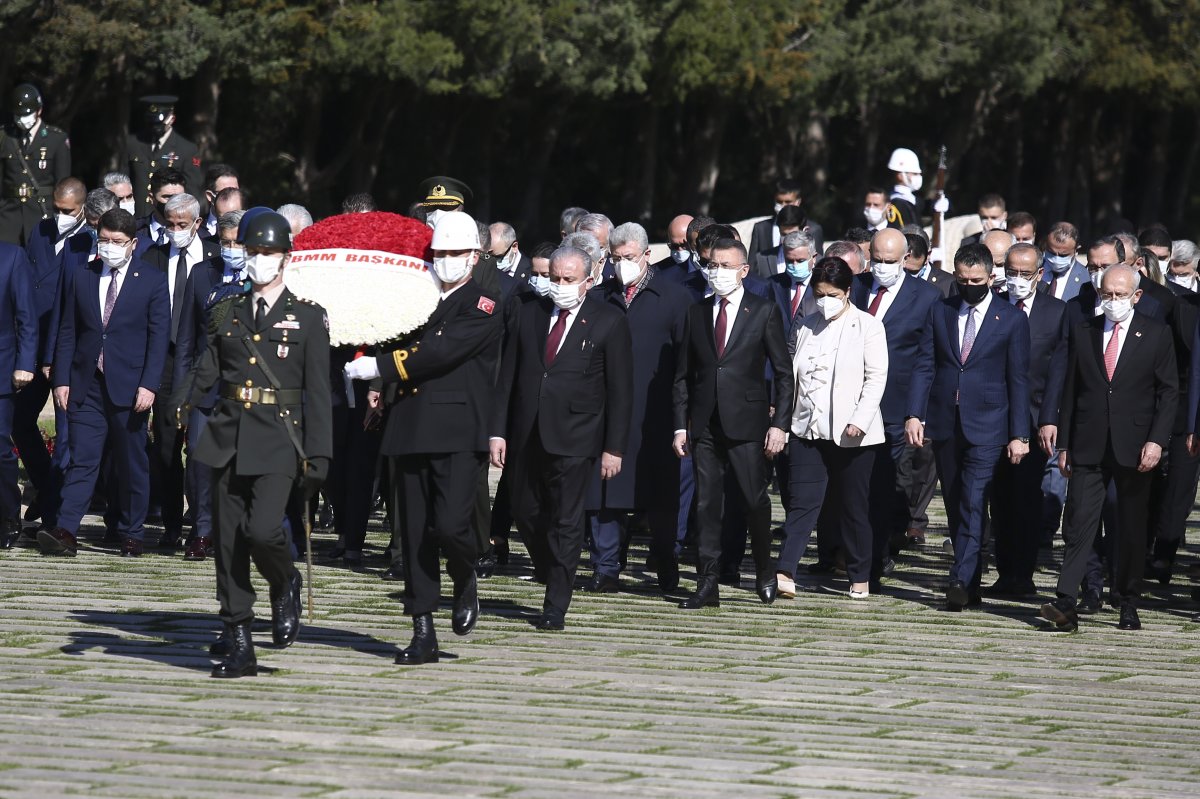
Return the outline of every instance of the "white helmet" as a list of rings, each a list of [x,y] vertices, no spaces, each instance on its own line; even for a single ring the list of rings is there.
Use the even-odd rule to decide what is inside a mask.
[[[480,250],[480,243],[478,226],[473,218],[465,212],[456,211],[445,213],[438,219],[434,228],[430,247],[435,250]]]
[[[897,148],[892,153],[887,166],[888,169],[895,172],[912,173],[920,174],[921,170],[918,157],[912,149],[904,148]]]

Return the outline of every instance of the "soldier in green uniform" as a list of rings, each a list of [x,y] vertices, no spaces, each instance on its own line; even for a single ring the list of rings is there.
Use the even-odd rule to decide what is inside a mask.
[[[239,677],[258,673],[251,635],[255,595],[250,578],[251,559],[270,586],[274,644],[282,648],[291,644],[298,633],[302,579],[293,562],[290,544],[282,525],[291,491],[299,478],[310,497],[325,479],[332,451],[332,424],[328,319],[321,306],[299,299],[283,285],[283,271],[290,253],[290,226],[281,215],[269,211],[250,217],[242,230],[248,280],[241,290],[212,307],[207,349],[196,368],[186,404],[178,394],[177,406],[197,405],[214,385],[219,399],[191,457],[213,468],[213,524],[216,541],[217,594],[225,630],[209,651],[224,659],[213,668],[213,677]]]
[[[71,159],[69,137],[59,128],[46,124],[42,119],[43,102],[39,91],[30,84],[21,84],[14,90],[11,107],[14,122],[0,130],[0,241],[24,246],[29,236],[41,220],[53,216],[54,210],[52,197],[54,185],[71,175]]]
[[[132,179],[137,217],[147,216],[153,208],[151,180],[156,170],[169,168],[182,172],[187,180],[185,190],[198,197],[203,189],[203,172],[198,149],[195,144],[184,138],[174,129],[176,97],[168,95],[152,95],[139,98],[145,106],[144,124],[140,129],[130,134],[120,161],[125,166]]]

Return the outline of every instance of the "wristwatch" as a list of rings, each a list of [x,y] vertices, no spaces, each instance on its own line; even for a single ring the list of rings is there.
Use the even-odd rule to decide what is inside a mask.
[[[1030,440],[1028,437],[1018,437],[1017,440],[1024,444],[1029,444]]]

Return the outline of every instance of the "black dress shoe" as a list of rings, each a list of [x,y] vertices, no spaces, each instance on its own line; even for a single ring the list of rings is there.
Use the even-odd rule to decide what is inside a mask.
[[[456,585],[452,617],[452,628],[455,635],[464,636],[470,633],[475,627],[480,611],[477,586],[477,578],[475,574],[471,574],[460,586]]]
[[[212,668],[211,676],[217,678],[234,678],[257,675],[257,663],[252,641],[250,623],[235,625],[227,625],[226,634],[230,641],[230,648],[222,661]]]
[[[539,631],[560,631],[564,630],[565,626],[564,618],[556,614],[549,612],[544,612],[534,624],[535,629]]]
[[[618,593],[620,589],[620,582],[619,578],[607,575],[597,572],[592,577],[583,587],[583,590],[593,593]]]
[[[678,605],[682,609],[689,610],[707,607],[720,607],[719,590],[717,580],[710,576],[703,577],[698,581],[696,591]]]
[[[479,557],[474,567],[475,574],[478,578],[483,579],[490,578],[494,573],[496,565],[496,561],[494,556],[490,551]]]
[[[178,548],[183,533],[179,530],[165,530],[159,540],[157,546],[158,549],[172,551]]]
[[[200,562],[211,556],[213,552],[213,538],[205,536],[194,536],[186,547],[183,559],[190,562]]]
[[[394,564],[380,575],[382,580],[396,582],[405,580],[404,578],[402,567]]]
[[[409,646],[398,653],[395,659],[397,665],[419,665],[438,661],[440,656],[431,613],[413,617],[414,632]]]
[[[21,530],[15,538],[13,545],[18,548],[31,548],[35,549],[39,548],[38,535],[41,528],[26,528]]]
[[[947,609],[955,612],[960,611],[967,605],[969,598],[965,585],[962,581],[956,580],[952,580],[947,588],[946,597]]]
[[[35,499],[29,503],[23,517],[24,521],[32,522],[41,519],[42,513],[39,500]]]
[[[121,553],[121,557],[140,557],[143,553],[143,541],[130,537],[125,537],[122,542]]]
[[[291,645],[296,639],[300,626],[301,594],[303,579],[299,571],[295,571],[293,576],[279,594],[271,598],[272,616],[272,640],[276,647],[285,648]]]
[[[234,639],[231,626],[226,625],[222,630],[217,639],[209,646],[209,655],[216,658],[224,658],[229,655],[233,649]]]
[[[56,528],[50,531],[44,530],[38,532],[37,541],[43,555],[63,555],[73,557],[77,555],[77,542],[75,536],[63,528]]]
[[[508,537],[494,537],[492,544],[493,552],[497,566],[498,565],[504,566],[508,565],[510,552]]]
[[[773,573],[766,577],[760,577],[756,579],[756,592],[761,601],[765,604],[770,605],[775,601],[778,590],[778,584],[776,575]]]
[[[1101,596],[1098,591],[1091,589],[1083,591],[1076,609],[1078,614],[1083,615],[1092,615],[1100,612],[1103,608],[1103,604]]]
[[[1123,602],[1120,609],[1120,616],[1118,628],[1122,630],[1140,630],[1142,626],[1140,620],[1136,607],[1132,602]]]
[[[1074,600],[1068,597],[1058,597],[1052,602],[1041,605],[1041,617],[1054,623],[1058,631],[1072,632],[1078,629],[1078,616]]]
[[[679,581],[679,572],[678,563],[675,558],[668,558],[662,557],[657,564],[657,576],[660,589],[665,593],[671,593],[678,589]]]

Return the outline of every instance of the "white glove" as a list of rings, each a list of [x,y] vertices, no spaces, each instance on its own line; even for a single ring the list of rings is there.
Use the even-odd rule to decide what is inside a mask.
[[[949,199],[944,196],[935,201],[933,208],[935,212],[942,214],[946,213],[949,209],[950,206]]]
[[[363,356],[347,363],[344,368],[344,372],[347,377],[353,380],[371,380],[380,376],[380,372],[378,366],[376,358],[371,356]]]

